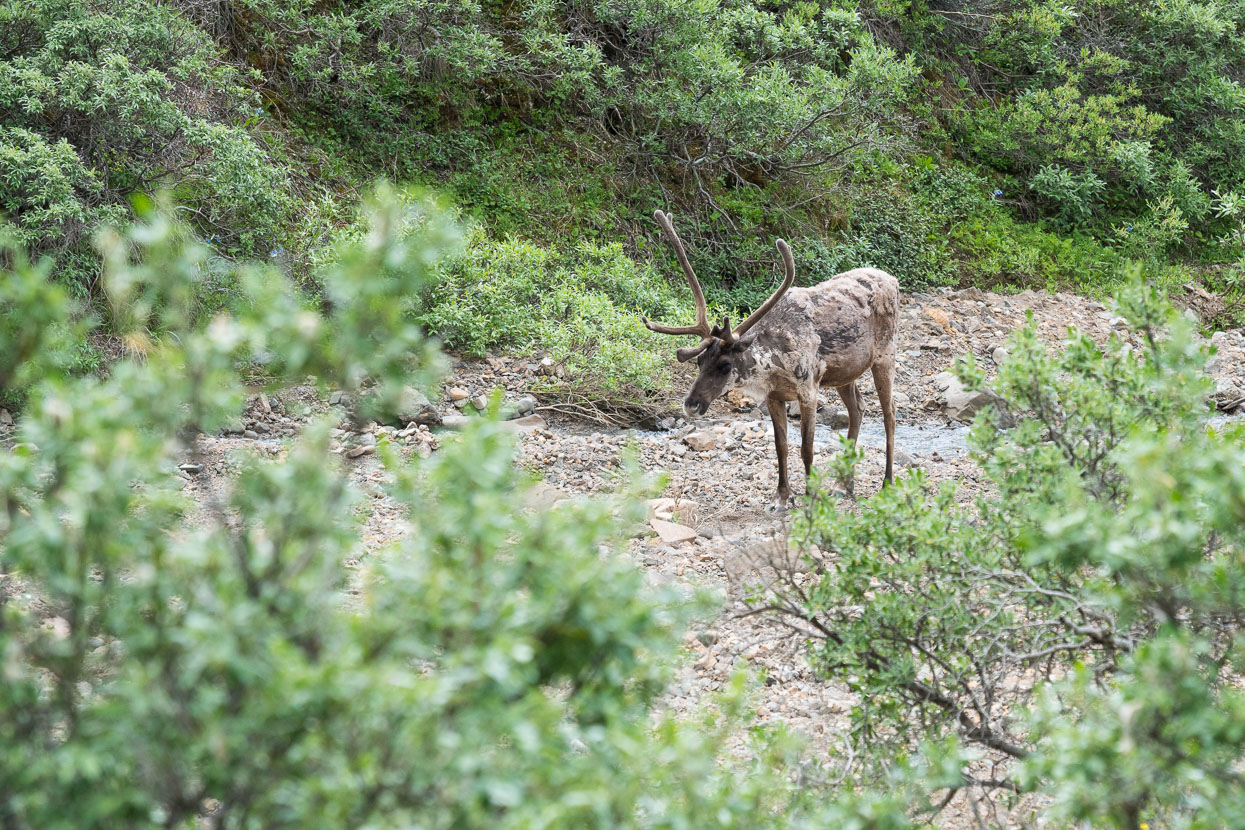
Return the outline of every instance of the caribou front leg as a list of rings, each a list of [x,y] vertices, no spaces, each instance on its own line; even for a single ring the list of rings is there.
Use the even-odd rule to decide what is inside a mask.
[[[806,477],[811,474],[813,468],[815,427],[817,418],[817,398],[815,389],[810,396],[808,392],[801,394],[799,401],[801,421],[801,455]]]
[[[775,501],[771,509],[778,511],[785,509],[791,494],[788,478],[787,462],[788,458],[788,446],[786,402],[779,399],[775,396],[771,395],[766,398],[773,425],[775,445],[778,467],[778,487]]]
[[[886,461],[883,487],[892,482],[893,478],[895,426],[895,416],[892,389],[895,365],[894,358],[877,361],[872,368],[872,372],[883,415],[886,440]]]

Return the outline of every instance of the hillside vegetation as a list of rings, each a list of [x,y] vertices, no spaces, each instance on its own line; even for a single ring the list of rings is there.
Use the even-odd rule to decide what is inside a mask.
[[[361,187],[378,177],[436,188],[481,227],[468,253],[420,310],[453,348],[544,348],[559,356],[601,352],[609,341],[652,353],[654,342],[629,321],[638,312],[673,311],[677,290],[618,292],[609,286],[618,274],[671,263],[648,218],[654,208],[671,209],[716,304],[747,307],[770,290],[773,236],[791,239],[805,284],[864,263],[889,269],[910,289],[932,284],[1067,287],[1098,294],[1116,284],[1125,257],[1162,263],[1161,282],[1198,281],[1233,300],[1240,298],[1245,183],[1245,6],[1226,0],[1167,0],[1139,5],[1121,0],[966,0],[962,2],[769,2],[762,0],[597,0],[569,2],[194,0],[8,0],[0,6],[0,208],[19,244],[56,260],[57,274],[79,296],[99,299],[99,263],[89,241],[96,227],[129,219],[135,197],[165,190],[184,219],[220,257],[271,259],[315,294],[313,269],[351,222]],[[474,299],[498,262],[546,262],[521,274],[503,304],[570,285],[578,301],[482,335]],[[551,330],[567,324],[594,339]]]

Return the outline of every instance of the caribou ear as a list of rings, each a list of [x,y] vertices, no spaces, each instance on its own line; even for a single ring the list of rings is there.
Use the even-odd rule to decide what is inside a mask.
[[[736,344],[736,348],[741,350],[750,347],[755,341],[759,335],[759,331],[752,331],[740,338]]]

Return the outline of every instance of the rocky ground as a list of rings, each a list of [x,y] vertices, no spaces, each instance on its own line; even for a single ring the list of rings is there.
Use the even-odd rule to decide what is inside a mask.
[[[786,518],[767,512],[777,483],[771,425],[761,409],[748,401],[719,402],[696,424],[670,419],[657,431],[604,428],[570,420],[538,407],[528,393],[538,375],[557,369],[534,358],[497,358],[456,364],[439,400],[412,400],[412,418],[454,427],[500,389],[508,408],[523,417],[510,422],[517,436],[520,461],[543,479],[531,495],[533,508],[549,507],[564,498],[607,491],[615,485],[623,451],[634,447],[643,470],[668,476],[662,499],[653,503],[651,528],[631,542],[630,553],[654,583],[714,588],[725,597],[725,611],[716,619],[706,620],[686,637],[687,659],[666,699],[676,712],[691,709],[722,688],[734,671],[745,666],[765,674],[754,701],[759,723],[781,722],[810,737],[814,747],[835,741],[855,700],[845,687],[816,679],[804,658],[802,638],[763,618],[738,614],[742,586],[765,577],[767,560],[786,551]],[[932,481],[961,481],[967,499],[974,490],[974,471],[962,453],[964,429],[951,419],[969,417],[973,404],[940,378],[959,354],[971,352],[990,373],[1009,332],[1023,325],[1030,310],[1043,335],[1057,343],[1073,325],[1099,339],[1123,332],[1122,322],[1102,304],[1071,295],[1028,292],[1006,296],[971,290],[905,295],[901,315],[897,393],[899,467],[922,467]],[[179,468],[188,492],[205,504],[226,489],[240,451],[278,456],[309,415],[341,403],[308,387],[253,398],[235,433],[200,437],[198,452]],[[372,448],[384,432],[410,455],[429,455],[446,439],[446,427],[411,425],[403,427],[368,425],[359,430],[337,430],[334,446],[354,482],[367,496],[361,557],[402,534],[405,520],[381,489],[383,473]],[[1245,333],[1220,331],[1212,339],[1219,351],[1212,364],[1220,406],[1229,411],[1245,406]],[[866,452],[856,494],[865,498],[880,487],[883,467],[880,415],[869,377],[860,379],[864,399]],[[831,430],[845,420],[833,391],[818,417],[817,460],[823,463],[838,443]],[[11,444],[12,418],[0,410],[0,441]],[[791,441],[792,468],[799,471],[797,431]],[[954,803],[944,817],[953,826],[960,820]],[[802,476],[793,475],[793,485],[800,493]]]

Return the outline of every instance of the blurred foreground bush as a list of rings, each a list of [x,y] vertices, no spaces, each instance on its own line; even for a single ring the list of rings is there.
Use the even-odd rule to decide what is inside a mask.
[[[809,500],[793,531],[823,574],[808,585],[789,578],[755,598],[776,614],[809,626],[814,657],[824,677],[849,684],[860,696],[852,740],[840,748],[853,786],[875,786],[888,779],[899,760],[923,749],[941,774],[923,781],[932,803],[960,789],[1019,805],[1057,826],[1221,828],[1245,827],[1245,691],[1245,429],[1241,423],[1208,427],[1206,351],[1193,337],[1192,325],[1152,289],[1135,282],[1117,304],[1141,348],[1114,336],[1102,347],[1075,330],[1055,353],[1031,325],[1015,334],[997,380],[998,404],[979,415],[970,440],[978,473],[972,492],[959,491],[953,481],[934,488],[918,470],[852,511],[823,489]],[[981,385],[985,374],[969,360],[959,370],[969,385]],[[861,454],[846,451],[832,474],[846,476]]]
[[[368,230],[320,274],[326,312],[311,311],[273,268],[248,265],[233,275],[239,287],[232,310],[197,325],[195,282],[212,277],[206,251],[160,213],[101,242],[114,324],[136,357],[115,363],[107,379],[67,377],[57,347],[75,335],[67,295],[16,254],[0,282],[0,383],[30,387],[16,447],[0,456],[0,826],[11,828],[667,827],[672,828],[800,826],[805,812],[781,771],[781,747],[759,746],[747,765],[725,758],[724,739],[739,728],[737,693],[704,720],[678,724],[654,710],[689,606],[645,589],[639,571],[609,547],[620,521],[633,518],[630,503],[589,503],[534,515],[520,510],[523,489],[507,438],[486,421],[416,468],[381,443],[392,496],[409,511],[409,533],[380,552],[363,554],[349,483],[328,447],[329,423],[316,423],[277,460],[249,459],[223,498],[195,506],[175,487],[174,464],[194,452],[195,432],[215,430],[237,412],[244,397],[235,366],[259,360],[276,383],[316,377],[347,390],[374,379],[384,397],[436,369],[437,354],[404,315],[402,299],[422,290],[433,263],[457,244],[458,230],[434,212],[415,215],[384,194],[368,206]],[[366,566],[349,585],[343,559],[362,557]],[[854,805],[818,810],[847,817]]]

